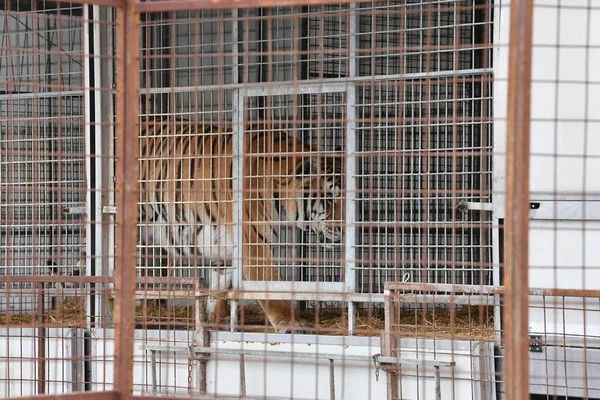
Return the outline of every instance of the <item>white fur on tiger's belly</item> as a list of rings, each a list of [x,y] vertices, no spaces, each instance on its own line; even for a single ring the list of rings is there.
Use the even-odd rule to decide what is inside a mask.
[[[209,287],[211,293],[216,294],[207,298],[207,314],[210,322],[217,322],[212,320],[217,302],[217,297],[222,298],[232,286],[233,276],[232,268],[225,265],[231,265],[234,254],[234,245],[233,236],[225,226],[212,224],[194,225],[182,225],[176,226],[170,225],[161,219],[153,223],[141,224],[140,229],[140,245],[145,246],[160,246],[175,259],[176,265],[197,266],[204,268],[210,268]],[[213,264],[210,267],[206,264]],[[168,245],[171,241],[173,245]]]

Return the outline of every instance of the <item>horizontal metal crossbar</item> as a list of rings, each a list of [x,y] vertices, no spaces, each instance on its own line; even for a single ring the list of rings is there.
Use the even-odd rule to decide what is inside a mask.
[[[409,290],[432,291],[456,293],[460,293],[461,296],[465,294],[483,294],[487,295],[504,294],[505,290],[505,286],[489,286],[467,285],[433,284],[386,282],[385,287],[386,295],[392,295],[391,291]],[[554,296],[600,298],[600,290],[580,289],[566,289],[544,288],[529,288],[529,294],[532,296]],[[403,297],[407,295],[399,293],[397,295]]]
[[[371,356],[345,355],[322,353],[311,353],[261,350],[231,349],[204,347],[195,347],[175,346],[169,347],[154,345],[141,345],[140,350],[156,352],[189,353],[191,351],[195,354],[207,354],[256,356],[261,357],[274,357],[300,359],[319,360],[331,360],[349,362],[363,362],[372,363],[375,355]],[[378,361],[382,364],[413,366],[442,367],[455,367],[455,361],[422,360],[391,357],[377,356]]]
[[[493,69],[485,68],[480,68],[476,69],[468,69],[453,71],[437,71],[413,73],[382,75],[360,76],[337,78],[330,78],[321,80],[317,83],[308,81],[302,82],[298,81],[290,82],[277,82],[271,86],[264,83],[252,83],[234,84],[191,86],[165,87],[145,88],[140,91],[144,94],[187,93],[201,91],[221,90],[230,89],[242,89],[247,96],[272,95],[285,93],[290,94],[315,93],[336,92],[342,92],[346,90],[349,83],[362,83],[394,81],[405,80],[413,80],[433,78],[451,78],[461,76],[479,76],[491,73]],[[313,88],[320,88],[320,92],[315,91]]]

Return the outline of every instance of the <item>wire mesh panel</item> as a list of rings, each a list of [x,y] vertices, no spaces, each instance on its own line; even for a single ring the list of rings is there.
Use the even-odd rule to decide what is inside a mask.
[[[103,266],[114,252],[99,253],[100,246],[92,245],[105,227],[102,223],[102,198],[109,198],[108,186],[99,184],[106,175],[99,166],[111,156],[103,157],[100,142],[111,142],[110,123],[101,124],[103,110],[92,103],[113,100],[107,85],[101,93],[99,57],[95,76],[93,72],[94,59],[89,53],[100,54],[100,32],[108,32],[108,10],[93,8],[76,4],[41,2],[2,2],[0,14],[0,274],[0,329],[3,340],[0,356],[3,371],[0,386],[1,397],[11,397],[90,390],[92,383],[89,330],[107,316],[98,295],[109,281],[108,272]],[[90,25],[99,29],[90,35]],[[110,64],[107,56],[101,64]]]
[[[492,178],[491,152],[492,148],[490,66],[491,10],[487,4],[478,5],[461,2],[415,2],[403,4],[363,3],[359,6],[359,75],[377,76],[386,81],[359,84],[357,88],[358,119],[357,130],[359,209],[360,227],[357,240],[357,257],[364,261],[358,264],[357,290],[367,293],[382,293],[384,282],[398,280],[433,283],[492,284],[491,213],[465,209],[458,211],[460,202],[487,203],[491,202]],[[403,80],[392,79],[399,74]]]
[[[1,198],[0,219],[5,221],[0,229],[2,238],[0,263],[2,275],[28,275],[73,274],[85,248],[85,220],[76,208],[85,204],[85,168],[83,132],[83,94],[80,89],[83,81],[81,49],[82,43],[80,19],[67,17],[81,14],[81,7],[66,7],[63,11],[67,16],[63,18],[43,14],[4,12],[2,18],[2,96],[0,100],[2,157],[0,172]],[[36,307],[32,297],[27,300],[20,296],[12,311],[31,312]],[[0,307],[5,311],[10,308],[10,297],[3,297]],[[58,88],[67,92],[58,94]]]
[[[346,104],[344,91],[330,93],[314,93],[303,95],[282,95],[248,96],[245,106],[245,119],[249,121],[260,120],[267,120],[274,127],[266,130],[278,135],[280,131],[314,147],[302,156],[310,158],[340,182],[343,177],[343,167],[345,128],[344,124]],[[343,278],[342,266],[340,261],[343,250],[341,240],[330,240],[317,230],[306,230],[281,222],[277,228],[277,244],[273,250],[278,264],[282,266],[279,271],[279,280],[334,282],[341,282]],[[278,179],[291,179],[299,172],[281,170],[274,173],[283,176]],[[317,197],[325,195],[320,188],[308,188],[309,196]],[[277,198],[272,201],[286,202],[293,199]],[[336,223],[341,226],[343,222],[340,214]],[[297,193],[294,197],[307,196],[307,193]],[[337,196],[343,196],[341,186]],[[289,219],[289,216],[283,216],[282,220]],[[271,156],[266,151],[264,157]],[[335,200],[333,191],[331,201]]]
[[[0,14],[0,287],[0,392],[3,397],[117,388],[106,396],[150,395],[255,398],[377,398],[400,399],[566,397],[600,397],[598,358],[598,215],[594,126],[597,9],[591,1],[568,5],[546,2],[535,8],[532,103],[529,99],[528,9],[516,0],[509,7],[522,20],[509,22],[506,4],[484,0],[408,0],[340,4],[275,6],[187,10],[207,4],[186,2],[126,2],[120,10],[43,1],[2,3]],[[523,29],[508,44],[508,28]],[[583,26],[587,34],[576,33],[572,26]]]
[[[229,348],[222,329],[242,330],[254,341],[253,330],[311,332],[327,334],[354,333],[376,337],[385,326],[384,288],[387,281],[475,286],[498,284],[498,268],[493,269],[492,190],[492,5],[488,2],[411,1],[234,9],[154,12],[142,15],[140,173],[138,236],[138,298],[144,300],[137,305],[142,327],[159,331],[143,333],[143,360],[150,365],[142,390],[154,394],[210,392],[242,396],[248,388],[244,372],[239,372],[239,388],[223,387],[217,375],[207,378],[211,362],[195,356],[216,353],[213,373],[248,368],[243,357],[253,355],[268,369],[270,361],[258,339],[255,347]],[[486,339],[463,336],[467,369],[456,370],[465,382],[476,359],[486,371],[475,396],[492,391],[493,343],[499,330],[498,308],[489,308],[481,320],[469,320],[472,328],[478,323],[488,329]],[[452,360],[454,334],[448,334],[443,347],[432,346],[431,355],[444,348]],[[239,365],[228,366],[221,352],[242,357]],[[449,313],[448,301],[436,304],[436,312]],[[474,348],[485,349],[483,358],[473,357]],[[208,326],[202,319],[204,300],[207,304]],[[420,312],[418,305],[410,303],[406,312]],[[175,347],[172,355],[164,348],[165,342]],[[274,395],[278,389],[265,389],[262,395]],[[183,330],[174,336],[166,332],[172,328]],[[477,312],[470,303],[463,313]],[[452,384],[452,368],[444,385]],[[416,340],[428,335],[413,331]],[[438,292],[453,292],[445,285]],[[232,300],[227,314],[225,300]],[[216,328],[210,337],[206,327]],[[216,343],[226,349],[210,349]]]

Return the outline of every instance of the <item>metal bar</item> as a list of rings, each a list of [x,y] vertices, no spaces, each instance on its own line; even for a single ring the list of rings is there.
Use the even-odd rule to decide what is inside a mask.
[[[244,291],[263,292],[287,292],[287,294],[292,296],[303,293],[301,292],[312,293],[316,291],[317,285],[319,293],[341,293],[345,292],[344,287],[344,283],[340,282],[296,282],[282,281],[278,282],[260,281],[244,281],[243,286]]]
[[[530,214],[530,219],[541,220],[576,220],[595,221],[600,220],[600,201],[543,201],[533,202],[529,202],[531,207]]]
[[[335,375],[334,360],[330,358],[330,364],[329,373],[330,379],[329,383],[330,387],[330,400],[335,400]]]
[[[34,97],[39,99],[48,98],[57,98],[57,91],[49,91],[47,92],[26,93],[4,94],[0,94],[0,101],[13,100],[17,100],[30,99]],[[73,97],[80,96],[84,96],[85,91],[81,90],[65,91],[60,90],[60,95],[64,97],[68,97],[73,96]],[[20,117],[19,120],[23,120]]]
[[[393,400],[398,399],[398,375],[392,371],[386,370],[386,391],[388,400]],[[382,356],[383,357],[379,357],[378,362],[380,362],[381,358],[387,357],[391,356],[393,351],[391,343],[391,330],[387,329],[380,334],[380,345]],[[386,327],[388,324],[388,318],[386,318]]]
[[[171,93],[187,93],[200,90],[203,91],[208,91],[230,89],[244,89],[244,95],[246,95],[246,90],[254,92],[254,96],[269,94],[295,94],[304,92],[299,92],[300,88],[309,87],[317,87],[321,89],[338,85],[343,88],[339,90],[332,90],[332,92],[345,91],[349,83],[372,82],[372,81],[381,82],[403,80],[416,80],[428,78],[452,78],[455,76],[464,76],[475,75],[490,74],[494,71],[488,67],[483,69],[471,69],[455,71],[438,71],[414,73],[382,75],[368,76],[358,76],[343,78],[326,78],[319,80],[319,84],[308,82],[298,81],[294,82],[278,81],[276,87],[271,86],[270,89],[265,89],[264,84],[252,83],[237,83],[222,85],[182,86],[171,88],[160,88],[162,87],[144,89],[144,93],[152,94]],[[318,92],[310,91],[304,93],[320,93]],[[304,90],[313,90],[311,89],[301,89]]]
[[[357,175],[356,159],[356,88],[352,83],[346,83],[347,88],[346,93],[346,145],[345,164],[346,174],[345,179],[346,213],[344,217],[346,222],[345,229],[345,290],[353,294],[356,290],[356,250],[356,237],[355,232],[356,228],[354,224],[356,217],[356,184],[355,180]],[[351,3],[349,9],[349,62],[348,68],[350,80],[357,77],[357,61],[356,56],[358,45],[357,33],[358,29],[358,16],[356,3]],[[348,301],[348,334],[353,336],[356,326],[356,312],[354,302]]]
[[[19,400],[71,400],[71,399],[75,400],[83,398],[87,400],[118,400],[120,395],[115,391],[101,391],[97,392],[83,392],[62,394],[22,397],[19,397]]]
[[[100,7],[96,5],[92,6],[93,19],[92,34],[94,75],[93,79],[94,101],[94,133],[95,147],[94,162],[95,174],[94,191],[95,207],[93,215],[94,227],[94,243],[89,246],[93,253],[87,252],[86,246],[86,258],[85,262],[87,271],[86,276],[104,275],[101,266],[104,260],[92,260],[91,257],[108,254],[103,249],[106,232],[106,226],[102,210],[105,196],[104,175],[109,162],[104,151],[104,142],[112,142],[112,140],[106,140],[103,136],[103,129],[102,122],[109,121],[102,113],[102,107],[112,101],[112,95],[104,95],[101,89],[107,86],[102,78],[103,71],[102,64],[107,62],[102,57],[102,40],[107,26],[101,23],[102,19]],[[90,285],[88,301],[87,327],[98,326],[99,319],[104,317],[101,306],[102,296],[96,295],[96,285]],[[92,238],[91,234],[86,238]],[[92,224],[87,223],[86,227]]]
[[[441,384],[440,373],[440,369],[437,365],[435,368],[435,394],[436,400],[441,400]]]
[[[133,360],[135,293],[136,252],[131,250],[137,246],[138,157],[139,83],[139,51],[140,17],[133,9],[133,2],[127,2],[123,9],[117,10],[117,64],[118,68],[117,85],[117,143],[116,153],[117,167],[116,189],[118,202],[118,211],[116,215],[117,241],[117,251],[116,256],[118,264],[116,269],[115,288],[114,324],[116,333],[115,337],[114,372],[115,376],[114,387],[121,399],[130,399],[133,388]]]
[[[151,351],[151,364],[152,384],[152,393],[155,394],[157,393],[157,379],[156,358],[156,351]]]
[[[67,276],[45,275],[4,275],[0,280],[0,282],[6,283],[17,282],[27,282],[50,283],[58,283],[62,282],[69,283],[109,283],[113,281],[114,277],[98,277],[76,276]],[[9,290],[6,289],[1,289],[0,292]],[[17,289],[11,289],[11,291],[15,291]]]
[[[252,88],[248,88],[245,93],[247,97],[270,96],[274,96],[290,94],[311,94],[334,93],[344,93],[348,88],[348,82],[334,82],[336,83],[324,84],[298,84],[291,86],[292,85],[284,86],[264,86]]]
[[[278,1],[260,0],[243,1],[237,0],[218,1],[212,0],[183,0],[181,1],[161,1],[145,3],[140,3],[136,5],[135,10],[139,12],[146,12],[151,13],[155,12],[168,11],[172,12],[179,11],[206,9],[250,8],[275,7],[281,7],[302,5],[323,4],[344,4],[349,2],[349,0],[282,0]]]
[[[242,267],[243,257],[243,233],[242,229],[243,217],[243,193],[244,177],[243,164],[244,134],[244,98],[240,89],[233,95],[234,108],[232,117],[234,138],[232,142],[232,151],[233,155],[232,164],[232,195],[234,200],[232,208],[233,216],[232,220],[233,224],[232,228],[234,240],[237,245],[234,249],[232,286],[233,290],[241,288],[243,277],[243,271]],[[233,82],[236,84],[241,83],[238,66],[238,20],[235,18],[233,24],[232,41],[233,39],[233,57],[234,61],[233,68]],[[238,301],[235,299],[230,302],[230,330],[234,332],[236,324],[238,326]],[[237,8],[234,12],[233,17],[238,16]]]
[[[444,292],[460,292],[460,295],[454,295],[456,298],[468,295],[481,294],[506,294],[506,286],[487,286],[465,285],[435,284],[407,283],[387,282],[385,285],[387,291],[402,290],[437,291]],[[582,298],[596,298],[600,297],[600,290],[588,289],[571,289],[549,288],[528,288],[524,292],[531,296],[579,297]],[[398,293],[397,296],[410,296],[414,294],[404,294]],[[439,295],[429,295],[437,298]]]
[[[245,358],[244,354],[240,354],[240,396],[243,398],[247,397],[246,396],[246,383],[245,362]]]
[[[240,286],[242,275],[242,259],[243,255],[242,248],[242,211],[243,207],[241,198],[243,181],[243,155],[239,151],[243,146],[243,103],[240,104],[239,97],[239,92],[237,92],[238,101],[234,103],[234,108],[232,118],[234,124],[238,123],[233,130],[238,136],[233,142],[232,146],[233,154],[237,155],[232,161],[232,186],[234,202],[233,209],[233,225],[234,237],[239,245],[234,248],[234,263],[235,267],[232,279],[232,287],[237,290]],[[240,83],[239,68],[239,45],[238,41],[239,37],[239,32],[238,9],[232,9],[232,82],[236,84]],[[233,299],[230,303],[230,330],[234,331],[236,326],[239,324],[238,317],[238,301]],[[234,93],[233,99],[237,98]]]
[[[38,282],[37,311],[38,324],[37,331],[37,394],[45,394],[46,376],[46,335],[44,323],[45,305],[44,283]]]
[[[76,4],[85,4],[103,6],[118,8],[122,8],[127,1],[128,0],[78,0]],[[70,0],[57,0],[57,2],[62,3],[72,4],[74,3]]]
[[[470,294],[490,294],[503,293],[505,287],[497,286],[488,286],[449,284],[437,284],[415,283],[387,282],[385,285],[385,291],[391,295],[390,291],[407,290],[434,291],[445,292],[451,292],[453,293],[458,292]]]
[[[84,389],[82,384],[83,384],[82,368],[83,350],[81,346],[79,331],[76,327],[70,330],[71,334],[71,346],[72,366],[71,370],[72,374],[72,391],[75,392],[81,391]]]
[[[506,398],[511,399],[524,399],[529,397],[528,322],[528,290],[529,198],[531,73],[533,0],[512,0],[511,5],[508,84],[506,175],[505,264],[505,306],[504,311],[505,331],[505,368]]]
[[[205,353],[225,355],[242,355],[247,356],[292,358],[297,359],[326,360],[330,360],[350,362],[362,362],[373,363],[373,356],[368,356],[346,355],[322,353],[311,353],[259,350],[235,349],[204,347],[194,347],[193,350],[196,354],[201,353]],[[455,367],[455,361],[420,360],[395,357],[383,356],[378,358],[381,364],[392,365],[408,365],[428,367]],[[141,345],[139,348],[146,351],[151,351],[177,353],[188,353],[191,348],[184,346],[170,346],[168,347],[156,345]]]
[[[261,300],[267,296],[271,299],[276,300],[321,301],[347,301],[348,303],[363,302],[381,303],[385,301],[384,294],[349,294],[327,293],[297,293],[275,292],[234,292],[228,292],[228,299]],[[486,305],[499,304],[499,299],[496,304],[491,296],[487,295],[469,294],[449,295],[443,294],[437,295],[433,294],[429,295],[413,294],[403,294],[401,301],[409,303],[417,303],[415,302],[445,304],[451,302],[455,304]],[[165,297],[165,291],[136,291],[136,298],[153,299],[161,299]],[[168,295],[170,299],[190,299],[190,291],[185,291],[169,290]],[[588,297],[597,297],[590,294]]]
[[[206,294],[201,296],[196,296],[199,309],[197,325],[199,325],[197,335],[197,343],[204,347],[208,347],[210,344],[210,335],[207,323],[208,322],[207,315],[207,298]],[[207,393],[207,365],[205,360],[200,360],[198,368],[198,384],[200,393]],[[205,287],[203,279],[197,285]]]

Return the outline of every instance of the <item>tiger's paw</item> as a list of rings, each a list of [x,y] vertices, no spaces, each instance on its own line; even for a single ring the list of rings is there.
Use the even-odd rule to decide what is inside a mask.
[[[315,329],[314,325],[302,320],[296,320],[291,322],[285,321],[280,322],[275,328],[277,333],[284,333],[305,334],[315,334]]]

